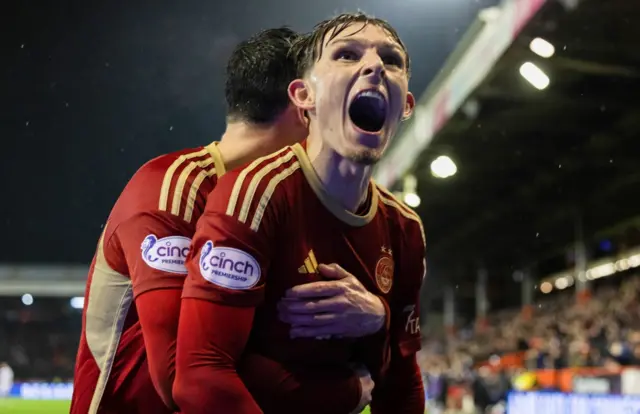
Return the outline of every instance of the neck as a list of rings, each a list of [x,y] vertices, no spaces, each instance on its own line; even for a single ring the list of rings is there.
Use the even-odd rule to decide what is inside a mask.
[[[372,166],[365,165],[357,163],[342,156],[326,145],[320,134],[312,128],[307,143],[307,153],[315,171],[324,186],[327,193],[343,205],[345,209],[354,212],[366,201],[368,188],[372,173]]]
[[[218,147],[227,170],[232,170],[248,163],[258,158],[269,154],[279,150],[278,141],[282,143],[282,138],[286,132],[282,130],[278,123],[267,125],[260,125],[250,124],[243,122],[229,122],[223,135],[218,145]]]

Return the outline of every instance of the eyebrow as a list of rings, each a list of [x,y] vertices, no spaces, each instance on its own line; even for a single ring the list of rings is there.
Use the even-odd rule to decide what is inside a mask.
[[[332,40],[325,44],[325,47],[336,45],[346,44],[363,43],[367,45],[371,45],[371,42],[355,38],[343,38],[337,39]],[[393,42],[384,42],[379,45],[383,48],[389,50],[393,50],[402,54],[404,54],[403,50],[397,43]]]

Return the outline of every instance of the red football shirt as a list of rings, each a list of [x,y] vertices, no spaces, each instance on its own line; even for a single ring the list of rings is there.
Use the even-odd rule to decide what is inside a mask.
[[[370,183],[368,210],[361,216],[345,210],[325,192],[302,145],[296,145],[255,161],[245,168],[225,175],[211,194],[198,224],[187,265],[189,273],[183,291],[183,299],[199,299],[234,307],[257,307],[245,350],[268,356],[294,371],[307,371],[329,366],[343,367],[352,362],[361,362],[379,372],[384,365],[385,343],[374,338],[317,340],[313,339],[290,339],[288,325],[278,319],[277,304],[287,289],[297,285],[322,280],[317,271],[318,263],[337,263],[358,278],[367,289],[385,299],[390,306],[391,320],[386,344],[391,344],[391,367],[397,361],[408,360],[409,369],[388,369],[389,375],[408,372],[419,379],[410,386],[422,388],[420,375],[415,369],[415,353],[420,347],[418,315],[419,289],[425,273],[424,234],[419,216],[374,182]],[[186,353],[194,358],[179,364],[177,377],[188,377],[188,369],[200,369],[211,360],[204,354],[199,361],[195,351]],[[223,348],[215,345],[220,335],[240,329],[230,321],[211,328],[213,349]],[[201,313],[185,314],[184,302],[180,325],[201,319]],[[207,388],[212,385],[198,371],[198,386]],[[385,387],[377,387],[376,399],[385,400]],[[179,345],[184,335],[199,335],[181,328],[178,339]],[[417,412],[402,409],[402,397],[394,412]],[[204,388],[199,397],[216,394],[214,388],[208,392]],[[238,356],[243,350],[234,348],[232,358]],[[216,375],[213,364],[209,375]],[[310,406],[301,406],[302,412]],[[386,377],[383,382],[393,383]],[[207,402],[215,403],[215,397]]]
[[[216,144],[205,147],[180,151],[158,157],[141,167],[131,179],[114,206],[99,242],[88,276],[82,325],[82,333],[76,363],[71,414],[102,413],[162,413],[169,412],[155,390],[150,378],[142,332],[134,298],[153,289],[182,289],[186,273],[185,260],[195,228],[195,223],[203,211],[207,196],[214,187],[218,178],[226,171]]]

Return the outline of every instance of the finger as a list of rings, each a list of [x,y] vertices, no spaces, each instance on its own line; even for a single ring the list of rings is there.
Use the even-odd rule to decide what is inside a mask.
[[[344,292],[344,285],[338,281],[321,281],[319,282],[313,282],[296,286],[286,291],[286,298],[302,298],[325,297],[335,296]]]
[[[343,298],[339,296],[317,300],[290,301],[286,302],[281,302],[278,308],[280,311],[298,314],[314,314],[341,311],[345,309],[345,304]]]
[[[319,264],[318,269],[319,273],[328,278],[333,279],[337,279],[337,280],[345,278],[352,275],[349,273],[336,263],[328,264]]]
[[[339,324],[332,324],[328,325],[313,327],[296,327],[291,329],[290,334],[291,338],[323,337],[329,335],[344,335],[344,327]]]
[[[299,328],[312,327],[325,326],[335,322],[338,317],[338,314],[324,314],[312,315],[290,314],[281,314],[281,319],[285,322],[291,324],[292,328]]]

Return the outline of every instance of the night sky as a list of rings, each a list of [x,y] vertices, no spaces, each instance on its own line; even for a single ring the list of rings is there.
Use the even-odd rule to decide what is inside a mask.
[[[230,50],[240,40],[262,29],[286,24],[297,30],[309,30],[315,22],[339,12],[360,9],[390,21],[398,30],[411,51],[413,65],[412,91],[420,96],[480,8],[497,3],[493,0],[382,0],[360,1],[240,0],[219,2],[190,0],[110,2],[100,1],[37,2],[24,0],[2,9],[2,39],[0,135],[4,146],[1,161],[2,182],[0,263],[88,263],[92,257],[100,230],[115,200],[132,174],[146,161],[165,152],[206,144],[218,138],[224,129],[223,68]]]

